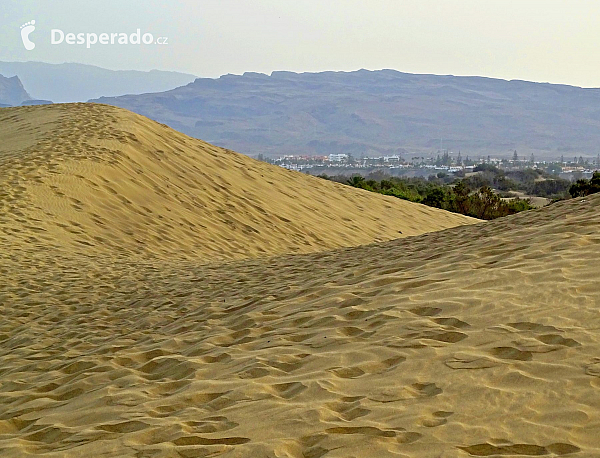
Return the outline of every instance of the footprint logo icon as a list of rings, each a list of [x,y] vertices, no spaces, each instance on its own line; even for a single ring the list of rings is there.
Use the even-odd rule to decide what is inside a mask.
[[[21,36],[23,44],[27,51],[35,49],[35,43],[29,40],[29,36],[35,29],[35,20],[30,21],[20,26],[21,32]]]

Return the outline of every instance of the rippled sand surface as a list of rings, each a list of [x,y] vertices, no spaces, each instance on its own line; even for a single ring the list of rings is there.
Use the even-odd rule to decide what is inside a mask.
[[[129,258],[139,255],[171,258],[184,256],[202,262],[295,252],[300,253],[388,240],[476,222],[470,218],[353,188],[267,164],[186,136],[172,129],[120,108],[94,104],[63,104],[0,109],[0,242],[22,250],[58,248],[92,255]]]
[[[111,181],[108,185],[132,204],[123,203],[122,215],[100,178],[93,180],[96,164],[90,165],[90,173],[75,172],[69,176],[73,161],[56,159],[56,166],[23,166],[19,176],[7,174],[15,164],[3,159],[2,222],[0,223],[0,457],[347,457],[600,456],[600,195],[572,200],[488,223],[465,225],[417,236],[306,254],[252,257],[255,249],[219,256],[217,248],[193,245],[182,231],[164,246],[151,242],[154,231],[178,220],[166,211],[146,232],[120,233],[127,225],[118,221],[143,204],[158,218],[159,203],[149,198],[145,205],[124,193],[132,184]],[[79,181],[75,173],[95,183],[88,192],[98,198],[69,196],[67,183]],[[35,190],[56,187],[65,196],[35,202]],[[93,212],[106,227],[96,228],[90,215],[69,226],[67,215]],[[172,176],[165,199],[184,214],[185,205],[176,206],[171,193],[183,194]],[[29,123],[27,138],[43,135],[44,123]],[[285,248],[284,240],[268,246],[249,237],[244,246]],[[398,211],[422,211],[402,201]],[[15,129],[13,138],[4,133],[4,146],[26,129]],[[75,108],[110,112],[110,109],[84,105]],[[120,166],[97,176],[114,177]],[[11,111],[0,110],[1,126]],[[57,124],[68,115],[56,109]]]

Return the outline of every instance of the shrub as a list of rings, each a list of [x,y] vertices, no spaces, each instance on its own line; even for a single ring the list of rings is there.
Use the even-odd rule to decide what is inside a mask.
[[[570,193],[572,197],[581,197],[600,192],[600,172],[595,172],[590,180],[582,179],[577,180],[569,189],[569,193]]]

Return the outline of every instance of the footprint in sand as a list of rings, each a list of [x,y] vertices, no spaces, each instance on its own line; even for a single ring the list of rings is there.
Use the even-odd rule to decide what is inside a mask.
[[[28,50],[32,50],[36,47],[34,42],[30,41],[29,36],[35,29],[35,20],[26,23],[21,26],[21,36],[23,43],[24,47]]]
[[[437,411],[428,416],[421,419],[420,424],[423,426],[433,428],[431,427],[436,427],[444,425],[448,422],[448,417],[452,416],[454,412],[444,411]]]
[[[555,455],[566,455],[580,452],[579,448],[573,445],[565,443],[554,443],[547,446],[541,446],[533,444],[518,444],[494,445],[490,443],[475,444],[477,445],[457,447],[473,456],[496,456],[501,455],[522,456],[547,455],[551,453]]]

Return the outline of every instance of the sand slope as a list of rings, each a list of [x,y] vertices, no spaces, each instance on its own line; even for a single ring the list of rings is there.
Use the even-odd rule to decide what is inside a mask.
[[[470,218],[348,187],[269,165],[188,137],[160,124],[119,108],[89,104],[67,104],[41,107],[6,108],[0,110],[0,214],[1,242],[19,249],[55,247],[101,256],[155,255],[172,258],[186,256],[201,261],[237,258],[288,252],[307,252],[393,239],[475,222]]]
[[[191,261],[135,261],[115,263],[111,259],[37,252],[26,258],[14,256],[1,264],[0,321],[0,456],[5,457],[287,457],[300,458],[337,457],[600,456],[600,286],[597,267],[600,254],[600,194],[486,223],[356,248],[201,266]]]
[[[0,287],[0,457],[249,457],[288,458],[530,456],[600,457],[600,283],[598,275],[600,252],[600,195],[577,199],[503,219],[364,246],[319,252],[216,261],[286,251],[309,251],[394,237],[398,226],[408,234],[472,221],[401,201],[391,200],[274,168],[189,138],[121,110],[91,104],[1,110]],[[257,178],[262,174],[273,182],[271,195]]]

